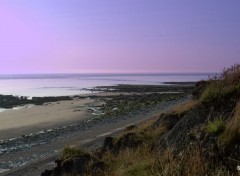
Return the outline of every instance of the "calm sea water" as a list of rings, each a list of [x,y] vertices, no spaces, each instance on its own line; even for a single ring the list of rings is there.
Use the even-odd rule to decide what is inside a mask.
[[[209,74],[208,73],[200,74],[177,74],[175,73],[169,74],[163,73],[165,74],[67,74],[33,75],[0,75],[0,94],[8,95],[27,96],[31,97],[34,96],[55,96],[72,95],[89,93],[91,92],[80,90],[83,88],[92,88],[98,86],[103,86],[123,84],[138,84],[159,85],[165,82],[184,82],[204,80],[208,78]]]

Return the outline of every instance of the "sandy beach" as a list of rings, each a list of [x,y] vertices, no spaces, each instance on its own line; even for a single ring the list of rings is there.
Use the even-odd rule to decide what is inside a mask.
[[[35,105],[27,107],[27,106],[19,108],[7,110],[0,113],[0,121],[1,119],[0,128],[0,140],[5,139],[12,137],[17,137],[28,134],[33,133],[39,132],[40,130],[44,130],[54,128],[60,126],[68,125],[78,121],[87,120],[85,119],[91,118],[91,113],[88,112],[87,107],[91,105],[95,105],[100,103],[102,103],[96,100],[88,98],[75,98],[74,100],[66,101],[62,101],[50,103],[46,103],[43,105]]]
[[[44,103],[44,105],[28,105],[7,110],[0,112],[0,121],[1,119],[0,128],[0,140],[2,140],[14,137],[18,137],[32,133],[36,133],[40,131],[68,125],[85,120],[90,119],[94,116],[92,114],[89,110],[91,106],[102,105],[104,102],[92,97],[97,96],[97,97],[118,96],[121,94],[117,92],[113,92],[109,93],[103,92],[105,93],[96,93],[81,95],[81,98],[75,98],[72,100]],[[134,93],[128,93],[120,93],[123,95],[131,95]],[[134,94],[139,94],[138,92]]]

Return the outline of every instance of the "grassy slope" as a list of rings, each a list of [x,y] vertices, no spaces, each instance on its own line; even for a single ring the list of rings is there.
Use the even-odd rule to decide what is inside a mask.
[[[142,141],[141,145],[131,148],[127,147],[117,152],[106,152],[101,159],[109,166],[106,175],[120,176],[163,175],[238,175],[237,167],[240,163],[240,103],[239,99],[240,95],[240,65],[234,65],[233,67],[224,70],[222,74],[208,81],[205,88],[201,88],[201,92],[199,97],[184,104],[178,105],[173,111],[168,114],[161,115],[156,121],[151,121],[139,126],[135,129],[125,132],[128,133],[135,133]],[[186,135],[182,142],[177,136]],[[190,122],[194,118],[199,118],[191,123]],[[200,117],[193,116],[197,113]]]
[[[240,99],[240,65],[235,65],[231,68],[225,69],[222,74],[206,82],[202,82],[198,84],[194,93],[194,99],[177,106],[170,112],[165,114],[161,114],[158,118],[145,122],[137,126],[132,126],[126,129],[123,134],[106,142],[106,140],[103,148],[96,151],[91,154],[93,161],[96,162],[104,163],[104,167],[98,167],[97,171],[92,169],[92,161],[87,167],[86,175],[129,176],[163,176],[180,175],[184,176],[205,175],[238,175],[237,167],[240,163]],[[78,154],[80,152],[69,152]],[[78,157],[71,155],[71,158]]]

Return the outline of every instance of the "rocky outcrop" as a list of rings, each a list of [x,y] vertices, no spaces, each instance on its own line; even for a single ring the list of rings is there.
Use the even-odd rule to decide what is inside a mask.
[[[0,95],[0,106],[1,108],[5,108],[7,109],[12,108],[16,106],[21,106],[29,104],[39,105],[43,105],[45,103],[50,102],[54,102],[66,100],[72,100],[72,97],[68,96],[50,97],[32,97],[32,99],[28,99],[28,97],[23,96],[17,97],[19,96],[7,95]]]

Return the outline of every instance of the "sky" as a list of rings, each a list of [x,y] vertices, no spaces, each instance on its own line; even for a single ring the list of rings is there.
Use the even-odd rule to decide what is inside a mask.
[[[0,74],[52,73],[130,73],[179,72],[216,72],[235,63],[239,63],[240,59],[240,0],[200,0],[196,1],[190,0],[0,0]]]

